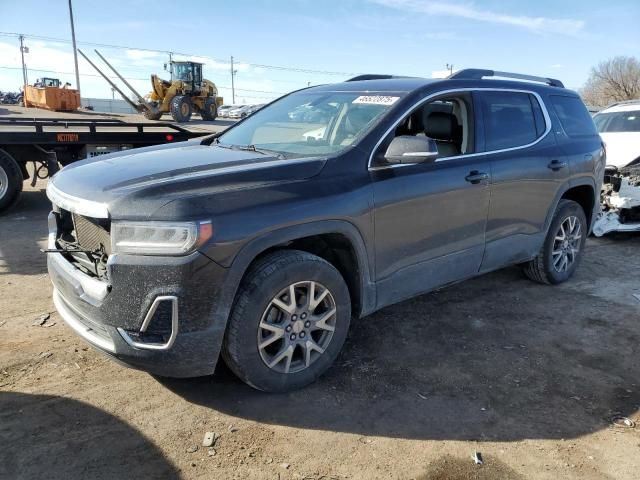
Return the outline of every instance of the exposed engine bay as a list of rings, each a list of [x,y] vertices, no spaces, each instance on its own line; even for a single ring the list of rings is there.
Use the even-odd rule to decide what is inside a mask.
[[[593,234],[599,237],[607,233],[616,231],[621,232],[640,231],[640,164],[621,168],[607,165],[601,195],[602,210],[593,226]]]

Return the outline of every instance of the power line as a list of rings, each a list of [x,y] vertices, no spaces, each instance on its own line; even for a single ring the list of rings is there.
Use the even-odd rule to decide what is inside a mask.
[[[74,72],[65,72],[54,70],[39,69],[33,68],[28,68],[28,70],[32,72],[49,73],[61,75],[74,75]],[[237,91],[255,93],[263,93],[281,95],[288,93],[289,92],[271,91],[236,88]],[[127,80],[149,81],[149,78],[123,77]],[[103,78],[97,74],[80,73],[80,76],[99,78]],[[21,67],[0,66],[0,69],[11,70],[21,70]],[[216,84],[217,88],[224,89],[232,89],[228,86]],[[113,76],[109,76],[110,79],[117,80],[117,77]],[[271,98],[269,97],[255,97],[258,98]]]
[[[308,69],[306,68],[275,65],[246,62],[237,62],[237,63],[259,68],[282,71],[288,71],[300,73],[345,76],[354,76],[359,74],[356,72],[344,72],[325,70]],[[225,64],[229,64],[229,61],[222,59],[218,59],[204,55],[196,55],[184,53],[153,49],[130,47],[119,45],[94,43],[90,42],[76,42],[82,45],[93,46],[107,48],[131,50],[143,51],[176,55],[188,57],[198,57],[212,60],[219,63]],[[38,39],[69,44],[72,42],[66,39],[27,34],[23,36],[26,38]],[[0,32],[0,35],[18,38],[22,34],[11,32]]]

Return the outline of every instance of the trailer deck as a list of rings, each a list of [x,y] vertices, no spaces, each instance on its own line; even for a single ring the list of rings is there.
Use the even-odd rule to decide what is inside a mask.
[[[24,179],[32,178],[32,185],[37,178],[43,179],[54,174],[60,165],[64,166],[81,159],[133,148],[181,141],[222,131],[234,122],[228,121],[194,121],[182,126],[170,122],[149,120],[138,114],[120,114],[102,113],[85,110],[76,112],[56,112],[34,108],[27,108],[10,105],[0,105],[0,212],[9,209],[19,197]],[[27,165],[30,161],[34,163],[33,176],[28,172]]]

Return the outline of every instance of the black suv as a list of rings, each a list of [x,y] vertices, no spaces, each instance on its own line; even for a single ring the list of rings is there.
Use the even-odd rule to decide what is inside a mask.
[[[526,275],[536,281],[554,285],[566,280],[576,271],[596,211],[605,163],[604,146],[581,99],[557,80],[476,69],[464,70],[443,81],[369,74],[343,83],[309,88],[286,95],[220,134],[183,143],[122,152],[69,165],[51,179],[47,191],[53,206],[50,221],[48,268],[54,287],[54,304],[68,325],[95,347],[132,366],[165,376],[197,376],[213,373],[220,352],[231,369],[250,386],[267,391],[284,391],[310,384],[332,364],[343,345],[351,319],[419,294],[512,264],[521,264]]]

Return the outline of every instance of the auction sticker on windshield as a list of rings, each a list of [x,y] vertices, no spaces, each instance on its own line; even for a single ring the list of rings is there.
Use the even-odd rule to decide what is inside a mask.
[[[393,96],[381,96],[375,95],[377,96],[360,96],[353,100],[352,104],[362,104],[385,105],[393,105],[401,97]]]

